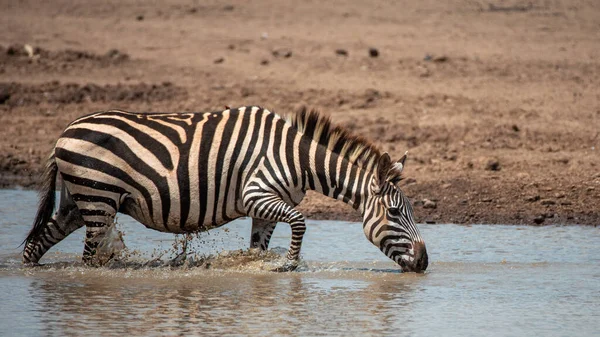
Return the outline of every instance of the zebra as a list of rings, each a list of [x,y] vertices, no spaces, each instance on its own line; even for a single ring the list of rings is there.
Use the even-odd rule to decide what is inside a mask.
[[[398,186],[407,155],[394,162],[390,156],[362,137],[353,136],[346,128],[334,125],[329,117],[305,108],[295,113],[280,115],[258,106],[246,106],[217,112],[177,113],[142,113],[113,110],[99,112],[78,118],[69,124],[57,141],[48,160],[41,184],[39,206],[32,228],[24,241],[23,264],[37,265],[41,257],[53,246],[78,228],[86,227],[82,262],[92,265],[96,264],[96,250],[118,212],[129,215],[148,228],[169,233],[191,233],[209,230],[244,216],[252,218],[250,247],[266,251],[277,222],[287,222],[291,227],[291,242],[284,264],[275,271],[292,271],[297,269],[303,237],[306,229],[304,215],[293,208],[301,202],[308,190],[313,190],[346,203],[362,213],[364,233],[369,241],[400,266],[403,271],[424,272],[428,265],[428,257],[424,241],[415,223],[411,203]],[[54,214],[57,176],[62,180],[59,205]]]

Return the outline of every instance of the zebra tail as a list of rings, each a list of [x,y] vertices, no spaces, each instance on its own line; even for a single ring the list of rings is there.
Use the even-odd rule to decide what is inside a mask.
[[[54,151],[48,160],[48,161],[40,183],[40,188],[39,193],[40,199],[37,213],[32,228],[26,238],[20,245],[27,244],[35,239],[42,233],[53,214],[55,203],[55,198],[56,178],[58,170],[55,158]]]

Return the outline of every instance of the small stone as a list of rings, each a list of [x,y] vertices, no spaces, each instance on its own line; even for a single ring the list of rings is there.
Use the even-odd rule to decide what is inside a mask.
[[[433,209],[437,208],[437,206],[436,202],[428,199],[423,199],[423,208],[428,209]]]
[[[425,220],[425,223],[428,224],[436,224],[436,221],[432,220]]]
[[[452,185],[451,183],[448,183],[444,184],[441,186],[443,189],[447,189],[451,187]]]
[[[439,63],[443,63],[448,61],[450,59],[445,55],[441,55],[433,58],[433,62]]]
[[[545,199],[541,201],[542,206],[543,205],[547,205],[547,206],[551,205],[555,205],[557,203],[553,200],[549,199]]]
[[[226,11],[232,11],[236,8],[232,5],[227,5],[223,7],[223,10]]]
[[[499,161],[496,159],[491,159],[487,161],[485,168],[487,170],[494,171],[498,171],[501,169]]]
[[[418,183],[416,182],[418,181],[414,178],[411,177],[407,178],[403,180],[405,184],[406,185],[410,185]]]
[[[224,62],[224,58],[222,57],[220,57],[216,59],[213,62],[213,63],[218,64],[222,63]]]
[[[11,95],[11,94],[6,91],[0,91],[0,104],[4,104],[10,99]]]
[[[369,56],[373,58],[377,58],[379,56],[379,52],[378,49],[374,48],[369,48]]]
[[[343,49],[336,49],[335,51],[336,55],[343,56],[348,56],[349,54],[347,50]]]
[[[532,195],[534,196],[529,196],[524,199],[528,202],[535,202],[540,200],[540,196],[538,195]]]
[[[144,20],[144,16],[142,15],[138,15],[136,18],[137,21],[142,21]]]
[[[512,130],[515,132],[519,132],[520,130],[521,129],[517,126],[519,125],[513,124],[512,126]]]
[[[292,56],[292,51],[288,49],[282,48],[281,49],[277,49],[272,52],[272,54],[274,57],[278,57],[289,58]]]
[[[487,203],[489,203],[493,201],[493,199],[491,198],[484,198],[480,201]]]
[[[540,215],[538,216],[533,219],[534,223],[539,225],[543,223],[545,221],[545,217],[542,215]]]
[[[261,60],[260,64],[263,65],[268,65],[269,63],[269,61],[265,59]]]
[[[564,206],[568,206],[572,205],[572,202],[568,201],[564,201],[560,202],[560,205]]]

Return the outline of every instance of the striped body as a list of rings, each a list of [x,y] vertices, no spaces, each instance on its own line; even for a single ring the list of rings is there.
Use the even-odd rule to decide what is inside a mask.
[[[242,191],[252,174],[260,170],[285,177],[281,188],[287,191],[302,189],[301,182],[296,177],[301,165],[298,159],[285,155],[286,144],[297,144],[301,139],[301,134],[289,130],[291,126],[278,116],[266,110],[255,107],[224,111],[219,113],[177,114],[145,114],[114,111],[100,113],[82,118],[72,123],[57,142],[55,152],[58,167],[69,190],[80,189],[101,181],[107,188],[86,190],[83,194],[112,199],[110,206],[120,203],[120,211],[130,215],[148,227],[165,232],[177,233],[192,232],[221,225],[246,214],[242,201]],[[299,202],[302,196],[283,194],[291,202]],[[80,180],[89,177],[88,185]]]
[[[24,262],[36,263],[49,248],[83,224],[87,227],[83,261],[90,262],[117,212],[128,214],[149,228],[172,233],[190,233],[217,227],[241,216],[253,217],[251,246],[266,249],[277,221],[286,222],[292,226],[292,240],[288,257],[290,263],[281,270],[292,270],[296,267],[305,228],[304,217],[294,209],[309,189],[346,202],[363,213],[366,237],[405,269],[424,270],[422,260],[424,245],[412,218],[412,210],[408,201],[396,186],[403,163],[392,164],[387,154],[382,155],[364,140],[350,137],[343,129],[331,126],[329,120],[314,113],[304,113],[286,118],[256,106],[208,113],[134,113],[114,110],[85,116],[72,122],[58,140],[48,165],[44,191],[34,226],[25,243]],[[52,217],[54,179],[59,173],[64,183],[59,210]],[[387,210],[398,210],[397,219]]]

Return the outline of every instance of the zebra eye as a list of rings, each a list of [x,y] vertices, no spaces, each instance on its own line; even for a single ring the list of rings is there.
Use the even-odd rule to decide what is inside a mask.
[[[393,216],[400,216],[401,213],[399,208],[395,207],[390,207],[388,210],[389,214]]]

